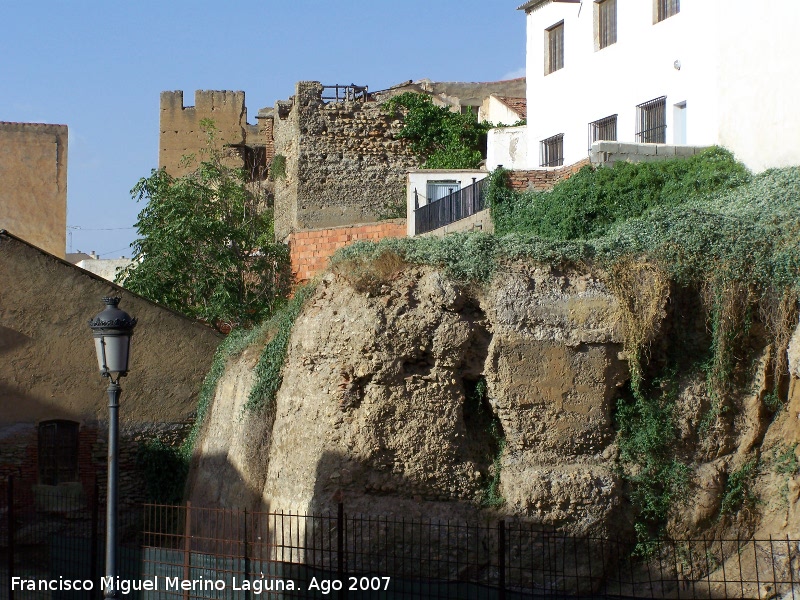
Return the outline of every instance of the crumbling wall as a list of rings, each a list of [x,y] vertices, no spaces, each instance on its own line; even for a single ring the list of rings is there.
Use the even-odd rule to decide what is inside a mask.
[[[184,106],[183,91],[166,91],[161,93],[160,106],[159,168],[164,168],[174,176],[180,176],[195,170],[198,160],[202,160],[202,153],[207,147],[207,133],[200,123],[204,119],[213,120],[215,129],[215,142],[219,149],[224,149],[225,164],[233,168],[246,168],[250,171],[264,172],[267,165],[263,153],[259,154],[257,169],[250,166],[251,159],[247,153],[257,147],[264,147],[267,139],[261,136],[272,132],[269,124],[251,125],[247,123],[247,111],[244,91],[214,90],[196,90],[195,95],[195,106]],[[183,158],[192,154],[196,161],[188,163]]]
[[[66,244],[66,206],[68,129],[66,125],[0,122],[0,216],[0,229],[6,229],[36,246],[61,258],[65,258]]]
[[[276,187],[276,238],[282,241],[295,229],[332,227],[377,221],[387,205],[403,205],[405,196],[405,177],[408,170],[419,165],[406,140],[395,139],[402,126],[401,121],[387,112],[379,102],[331,102],[326,104],[321,100],[322,86],[318,81],[298,82],[291,108],[284,118],[285,110],[279,103],[275,123],[275,153],[287,156],[286,180]]]

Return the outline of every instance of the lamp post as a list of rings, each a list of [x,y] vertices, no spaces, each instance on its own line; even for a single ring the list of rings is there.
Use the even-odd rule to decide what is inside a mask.
[[[106,537],[105,575],[108,583],[104,593],[105,598],[118,598],[116,582],[117,572],[117,539],[118,471],[118,412],[121,389],[119,385],[120,378],[127,375],[129,358],[130,340],[137,320],[118,308],[120,297],[104,297],[105,309],[88,322],[93,334],[100,374],[109,379],[108,393],[109,405],[108,471]]]

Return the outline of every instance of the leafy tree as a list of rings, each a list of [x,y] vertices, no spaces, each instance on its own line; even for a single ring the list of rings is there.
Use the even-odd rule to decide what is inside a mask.
[[[136,225],[140,238],[133,243],[133,265],[120,272],[117,281],[124,279],[126,288],[192,317],[202,319],[221,331],[259,321],[269,316],[285,298],[290,286],[288,247],[274,243],[272,211],[259,206],[258,199],[248,191],[246,175],[243,171],[223,166],[221,153],[212,149],[193,173],[180,177],[173,177],[164,170],[153,170],[150,176],[139,180],[130,193],[138,201],[146,200],[148,205],[140,212]],[[206,123],[209,140],[213,145],[213,124]]]
[[[410,140],[414,152],[421,160],[424,168],[435,169],[473,169],[478,167],[483,159],[481,148],[485,145],[485,135],[492,126],[486,121],[479,123],[472,114],[464,114],[453,112],[448,108],[434,105],[430,97],[426,95],[412,92],[406,92],[390,99],[387,103],[390,110],[397,111],[399,107],[405,108],[404,126],[398,137]]]

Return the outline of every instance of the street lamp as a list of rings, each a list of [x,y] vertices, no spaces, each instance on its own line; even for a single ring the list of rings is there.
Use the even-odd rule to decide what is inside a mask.
[[[137,320],[118,308],[120,297],[104,297],[105,309],[88,322],[93,333],[99,369],[102,376],[109,378],[108,394],[109,398],[109,419],[107,503],[105,575],[108,583],[105,590],[105,598],[117,598],[117,550],[116,546],[118,490],[118,412],[121,389],[119,385],[120,378],[127,375],[129,358],[130,340]]]

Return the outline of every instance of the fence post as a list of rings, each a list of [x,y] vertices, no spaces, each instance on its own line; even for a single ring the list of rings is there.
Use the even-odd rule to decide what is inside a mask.
[[[98,581],[99,579],[97,568],[98,564],[99,522],[99,486],[97,477],[95,476],[94,480],[92,506],[91,525],[90,570],[90,574],[92,581]],[[98,585],[98,590],[89,590],[88,595],[90,600],[95,597],[99,597],[100,590]]]
[[[14,556],[15,552],[14,547],[14,494],[13,487],[14,479],[13,475],[9,475],[8,480],[7,492],[8,496],[7,516],[8,522],[8,582],[9,600],[14,600],[14,592],[12,583],[14,575]]]
[[[244,530],[243,559],[244,579],[245,581],[249,580],[250,570],[248,547],[248,513],[246,507],[244,510]],[[245,600],[250,599],[250,591],[245,589]]]
[[[346,592],[346,586],[344,580],[344,537],[345,533],[344,526],[344,514],[343,503],[339,501],[337,512],[337,578],[342,583],[342,587],[339,591],[338,597],[341,599],[345,598]]]
[[[184,561],[183,580],[186,581],[190,580],[191,562],[191,502],[187,500],[186,506],[184,533],[185,540],[184,547]],[[184,591],[184,599],[189,600],[189,590]]]
[[[505,536],[505,521],[500,519],[498,526],[498,583],[499,591],[498,600],[505,600],[505,589],[506,585],[505,578],[505,573],[506,569],[505,560],[506,541]]]

